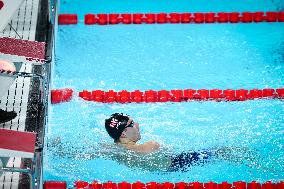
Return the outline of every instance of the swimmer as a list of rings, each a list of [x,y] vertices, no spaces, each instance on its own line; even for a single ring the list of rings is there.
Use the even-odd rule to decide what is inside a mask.
[[[51,152],[54,148],[54,154],[63,157],[61,158],[84,159],[95,159],[97,158],[110,159],[131,168],[137,168],[148,171],[173,172],[184,172],[189,171],[192,166],[203,166],[209,162],[213,162],[217,160],[222,160],[229,161],[233,163],[242,164],[252,167],[259,167],[257,162],[260,162],[258,153],[247,148],[237,147],[218,147],[205,150],[183,152],[179,154],[174,154],[168,149],[162,146],[157,141],[150,141],[140,144],[138,142],[141,138],[139,124],[133,120],[130,116],[119,113],[115,113],[105,120],[105,128],[110,137],[115,140],[113,144],[99,144],[95,146],[84,146],[84,148],[74,146],[69,144],[65,145],[61,142],[61,138],[59,137],[49,142],[48,146]]]
[[[245,161],[242,159],[240,154],[245,154],[249,151],[247,149],[235,147],[225,147],[221,148],[188,152],[184,152],[180,154],[174,155],[166,155],[154,156],[154,158],[159,157],[157,162],[152,157],[151,161],[155,161],[148,167],[160,169],[168,171],[187,171],[190,166],[197,165],[203,165],[207,162],[211,161],[213,157],[219,159],[228,160],[232,159],[232,162],[241,162]],[[150,154],[154,154],[159,151],[161,147],[159,143],[155,141],[149,141],[142,144],[137,143],[141,138],[139,124],[133,120],[130,116],[125,115],[121,113],[115,113],[105,120],[105,127],[110,137],[114,138],[114,143],[126,150],[134,152],[146,156]],[[133,165],[137,164],[137,161],[142,165],[147,165],[147,161],[149,164],[149,158],[146,162],[142,162],[144,158],[140,159],[136,158],[136,163],[131,163]],[[236,152],[239,152],[235,159],[233,156]],[[129,164],[129,160],[124,162]]]

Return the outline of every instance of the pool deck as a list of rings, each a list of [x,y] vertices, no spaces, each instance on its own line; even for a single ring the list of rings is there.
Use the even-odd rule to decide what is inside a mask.
[[[28,77],[17,77],[17,78],[10,88],[2,98],[0,98],[0,109],[11,111],[15,111],[17,113],[17,117],[11,121],[1,124],[0,123],[0,128],[2,128],[20,131],[37,131],[34,124],[33,118],[39,111],[32,111],[33,99],[32,95],[33,95],[32,89],[36,87],[33,79]],[[41,3],[41,0],[25,0],[13,17],[10,23],[0,35],[0,37],[5,37],[24,40],[35,41],[38,36],[37,28],[38,28],[37,24],[41,24],[38,19],[38,10],[40,10],[39,4]],[[27,181],[27,176],[17,173],[4,172],[0,178],[0,189],[4,189],[29,188]],[[23,56],[5,54],[0,52],[0,59],[2,59],[14,62],[23,62],[23,65],[20,71],[28,73],[35,73],[37,69],[42,67],[39,62],[35,61],[36,60],[29,61]],[[29,166],[30,161],[26,159],[16,157],[9,159],[7,166],[12,167],[22,167]]]

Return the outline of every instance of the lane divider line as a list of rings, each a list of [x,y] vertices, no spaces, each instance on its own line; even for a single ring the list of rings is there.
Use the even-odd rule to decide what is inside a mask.
[[[87,25],[103,25],[126,24],[168,24],[166,23],[175,24],[179,24],[194,23],[198,24],[207,23],[248,23],[271,22],[284,22],[284,11],[279,12],[220,12],[216,13],[212,12],[204,13],[132,13],[124,13],[120,14],[116,13],[106,14],[88,14],[84,15],[84,23]],[[58,24],[63,25],[75,24],[79,23],[77,14],[60,14],[58,17]]]
[[[133,183],[125,182],[115,183],[110,181],[103,183],[97,182],[99,181],[94,181],[91,183],[84,181],[79,180],[74,182],[74,189],[284,189],[284,182],[280,181],[275,183],[268,181],[261,183],[255,181],[249,182],[238,181],[232,183],[224,182],[220,183],[210,182],[206,183],[196,182],[188,182],[190,183],[182,182],[174,183],[170,182],[166,182],[162,183],[154,182],[143,183],[139,181]],[[67,183],[58,181],[45,181],[43,187],[45,189],[67,189]]]
[[[199,101],[207,101],[211,100],[219,102],[220,101],[244,101],[248,100],[272,98],[280,99],[284,99],[284,88],[271,89],[270,87],[265,89],[253,89],[249,90],[245,89],[224,89],[226,90],[218,89],[187,89],[161,90],[157,91],[153,90],[139,91],[141,90],[130,91],[124,90],[120,91],[108,90],[110,91],[95,90],[91,91],[85,90],[79,92],[78,95],[81,98],[87,101],[91,101],[105,103],[145,103],[168,102],[176,102]],[[51,91],[51,102],[54,104],[62,102],[66,102],[71,100],[73,95],[73,89],[67,89],[56,89]]]

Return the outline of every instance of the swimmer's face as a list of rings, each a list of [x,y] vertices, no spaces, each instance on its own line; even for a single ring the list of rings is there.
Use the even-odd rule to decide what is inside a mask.
[[[139,124],[136,121],[135,123],[131,117],[129,117],[129,119],[127,123],[127,127],[124,130],[121,137],[123,137],[127,138],[132,141],[136,142],[141,139]]]

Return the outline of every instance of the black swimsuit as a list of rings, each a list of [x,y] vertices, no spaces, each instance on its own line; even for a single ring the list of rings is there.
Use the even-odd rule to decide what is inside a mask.
[[[172,158],[172,162],[169,168],[168,169],[169,172],[174,172],[179,171],[186,172],[190,166],[197,165],[201,165],[209,161],[210,157],[211,157],[215,154],[214,153],[208,150],[203,150],[205,151],[195,152],[187,152],[189,153],[184,152],[180,154],[173,157]]]

